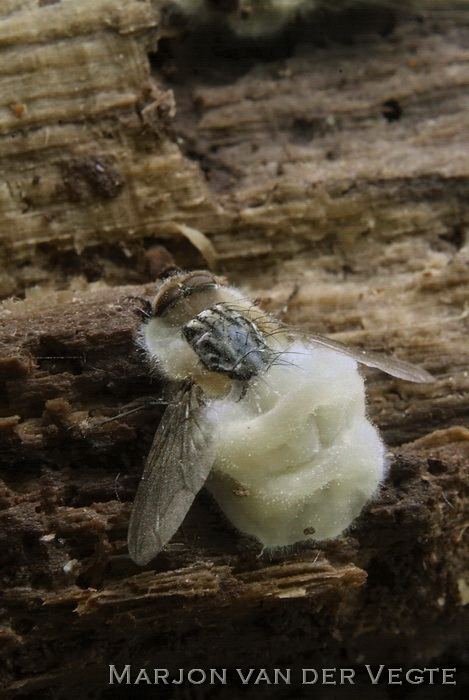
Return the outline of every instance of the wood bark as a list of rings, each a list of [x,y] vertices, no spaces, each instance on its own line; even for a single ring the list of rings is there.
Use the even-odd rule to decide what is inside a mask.
[[[136,669],[291,668],[297,698],[311,691],[301,685],[301,668],[356,667],[361,697],[390,697],[392,687],[368,685],[363,665],[458,667],[458,687],[428,687],[429,697],[449,697],[462,685],[467,623],[467,465],[469,452],[467,346],[468,247],[465,238],[469,184],[463,127],[467,126],[467,12],[403,17],[392,27],[387,12],[318,18],[254,45],[230,36],[226,28],[186,25],[164,10],[164,3],[134,0],[62,2],[5,0],[0,21],[0,127],[1,177],[0,292],[5,299],[0,320],[1,638],[3,666],[0,677],[6,697],[127,697],[128,686],[108,686],[109,664]],[[130,296],[152,296],[156,275],[171,261],[188,268],[204,267],[208,261],[273,313],[299,285],[284,320],[367,348],[392,352],[433,372],[434,384],[414,385],[367,370],[370,415],[390,448],[389,480],[348,532],[336,540],[260,555],[256,545],[232,530],[206,494],[200,495],[173,541],[153,563],[141,570],[128,559],[125,540],[131,503],[163,406],[154,404],[112,422],[100,423],[162,393],[135,341],[140,323]],[[229,686],[198,686],[202,697],[237,697],[240,689],[232,676]],[[292,687],[255,686],[241,689],[258,697],[291,697]],[[161,687],[138,685],[131,692],[151,697]],[[335,687],[324,686],[322,698],[337,697]],[[177,698],[189,685],[164,690]]]

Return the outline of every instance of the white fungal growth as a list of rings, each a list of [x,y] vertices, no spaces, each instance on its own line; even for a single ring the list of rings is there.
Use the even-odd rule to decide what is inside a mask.
[[[227,25],[235,35],[241,38],[258,39],[275,35],[294,20],[310,21],[318,11],[339,12],[357,7],[382,8],[386,10],[392,10],[408,12],[440,12],[451,10],[465,10],[469,5],[468,0],[453,0],[449,3],[445,0],[173,0],[173,4],[196,24],[206,24],[212,22],[221,22]]]
[[[188,15],[205,22],[223,17],[233,32],[240,37],[255,38],[275,34],[289,22],[293,21],[297,16],[311,13],[321,5],[321,0],[278,0],[176,0],[176,4]]]
[[[212,403],[224,427],[218,441],[214,466],[206,485],[231,522],[240,530],[256,537],[264,546],[274,547],[289,545],[307,538],[321,540],[336,537],[346,529],[359,514],[365,503],[372,497],[385,474],[384,447],[377,430],[366,417],[364,381],[359,375],[356,362],[327,349],[306,347],[297,342],[285,356],[290,365],[274,365],[262,376],[251,382],[245,397],[237,402],[227,399]],[[237,495],[240,487],[250,495],[244,498]]]
[[[282,547],[307,539],[323,540],[336,537],[348,528],[377,489],[385,474],[385,450],[377,431],[366,417],[365,385],[359,373],[357,362],[381,369],[397,377],[418,382],[433,381],[429,373],[392,356],[385,356],[312,333],[300,333],[283,325],[226,282],[206,271],[179,272],[161,283],[147,313],[149,318],[140,337],[154,371],[173,384],[174,392],[154,438],[134,504],[128,535],[130,556],[139,564],[147,564],[166,544],[179,527],[199,490],[206,484],[228,518],[241,531],[257,538],[264,547]]]

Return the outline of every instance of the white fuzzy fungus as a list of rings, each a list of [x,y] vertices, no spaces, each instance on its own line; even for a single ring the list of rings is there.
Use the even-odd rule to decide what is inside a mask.
[[[356,361],[326,349],[309,347],[296,342],[285,357],[290,365],[274,365],[262,376],[252,381],[244,398],[236,402],[229,398],[213,402],[212,407],[218,413],[223,426],[217,447],[214,467],[206,484],[229,519],[239,530],[254,536],[266,547],[284,546],[309,538],[320,540],[336,537],[344,531],[359,514],[365,503],[372,497],[385,474],[384,447],[377,430],[366,417],[364,381],[359,374]]]

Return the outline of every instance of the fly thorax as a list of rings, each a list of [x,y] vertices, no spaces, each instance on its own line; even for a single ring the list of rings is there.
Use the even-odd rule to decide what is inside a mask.
[[[270,365],[272,361],[272,350],[266,344],[264,336],[255,323],[245,316],[223,304],[217,304],[212,307],[204,310],[185,324],[182,329],[183,335],[190,346],[198,356],[201,362],[209,371],[225,373],[231,378],[241,380],[248,380],[263,373]]]

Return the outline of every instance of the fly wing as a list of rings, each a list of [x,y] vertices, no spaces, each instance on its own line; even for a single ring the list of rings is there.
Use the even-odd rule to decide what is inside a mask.
[[[179,527],[198,492],[204,484],[214,462],[216,436],[218,428],[218,422],[214,411],[202,403],[195,390],[192,386],[181,391],[177,401],[167,408],[155,435],[134,502],[128,533],[128,547],[131,558],[139,565],[145,565],[157,555]]]
[[[347,345],[339,341],[330,339],[321,335],[310,332],[306,333],[300,331],[299,335],[313,344],[328,348],[353,359],[362,364],[379,369],[393,376],[410,381],[421,383],[433,382],[434,378],[430,373],[425,370],[410,363],[400,360],[394,356],[388,356],[372,351]]]

